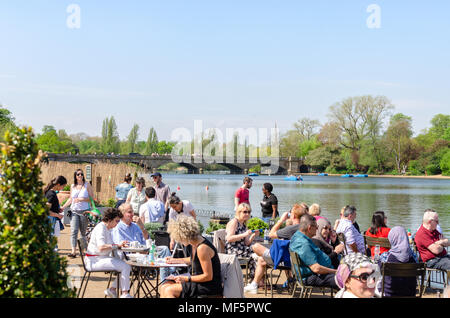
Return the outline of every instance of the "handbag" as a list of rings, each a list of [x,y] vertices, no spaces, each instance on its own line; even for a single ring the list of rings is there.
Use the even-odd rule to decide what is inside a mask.
[[[72,212],[70,209],[67,211],[67,215],[70,219],[71,218],[73,213]]]

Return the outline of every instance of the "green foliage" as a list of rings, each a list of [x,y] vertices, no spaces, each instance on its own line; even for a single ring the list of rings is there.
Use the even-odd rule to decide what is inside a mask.
[[[101,148],[103,153],[116,153],[116,154],[120,152],[120,144],[119,135],[117,130],[117,126],[115,120],[113,116],[109,118],[104,119],[102,126],[102,137]]]
[[[71,189],[71,187],[68,183],[65,187],[64,185],[63,191],[70,191]]]
[[[115,199],[111,198],[110,199],[109,198],[105,204],[104,202],[104,206],[108,207],[113,208],[116,206],[117,201]]]
[[[144,225],[145,231],[146,229],[149,234],[151,239],[154,240],[154,231],[157,231],[161,229],[162,228],[162,224],[157,222],[148,222],[150,223],[145,223]]]
[[[269,225],[265,222],[259,218],[255,217],[253,218],[251,218],[247,223],[247,228],[251,230],[269,229]]]
[[[67,135],[64,130],[61,130],[57,133],[56,129],[52,126],[47,125],[43,127],[42,134],[38,134],[36,141],[39,147],[42,151],[56,153],[66,153],[71,152],[75,153],[77,150],[76,146],[73,144],[71,140]]]
[[[207,228],[205,233],[207,234],[211,234],[211,233],[220,229],[224,229],[226,228],[226,224],[221,224],[214,222],[209,221],[208,228]]]
[[[440,162],[440,166],[443,175],[450,176],[450,150],[446,150],[448,151],[443,155],[441,160]]]
[[[44,196],[42,192],[43,185],[40,179],[40,163],[42,155],[38,148],[31,128],[17,128],[12,131],[7,131],[5,135],[5,144],[2,144],[2,155],[0,163],[0,169],[4,175],[0,182],[0,292],[0,297],[18,297],[22,298],[45,297],[71,297],[75,294],[68,286],[68,275],[66,271],[67,261],[54,251],[57,242],[55,237],[51,236],[52,231],[48,217],[48,210]]]
[[[203,233],[205,229],[204,226],[200,221],[201,220],[196,221],[198,222],[200,233]]]
[[[249,172],[256,173],[261,173],[261,165],[259,164],[257,165],[256,165],[250,168],[249,171]]]

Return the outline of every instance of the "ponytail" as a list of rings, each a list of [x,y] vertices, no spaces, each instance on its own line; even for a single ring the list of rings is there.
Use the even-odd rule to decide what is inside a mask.
[[[181,201],[179,197],[177,195],[176,197],[176,192],[172,192],[172,193],[169,199],[169,204],[179,204]]]
[[[48,192],[50,190],[55,186],[59,184],[60,185],[66,185],[67,183],[67,181],[65,177],[63,176],[59,176],[51,180],[49,184],[44,188],[44,194]]]

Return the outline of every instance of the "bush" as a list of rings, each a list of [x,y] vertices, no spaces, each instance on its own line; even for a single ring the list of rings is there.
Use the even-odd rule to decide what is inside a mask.
[[[145,223],[144,225],[145,231],[146,229],[149,234],[151,239],[154,240],[154,231],[156,231],[160,230],[163,226],[161,223],[155,222],[151,222],[149,223]]]
[[[441,169],[440,169],[439,165],[434,164],[430,164],[426,166],[426,171],[427,175],[436,175],[441,173]]]
[[[247,223],[247,228],[251,230],[255,230],[268,229],[269,227],[269,225],[265,222],[259,218],[255,217],[253,218],[251,218]]]
[[[107,207],[114,208],[116,205],[117,201],[115,199],[111,198],[104,204]]]
[[[16,128],[10,132],[5,133],[5,144],[2,144],[2,155],[0,163],[0,169],[5,176],[0,181],[0,246],[0,297],[41,298],[49,297],[54,298],[75,296],[74,291],[69,288],[68,283],[69,278],[66,271],[67,261],[54,251],[57,241],[53,236],[48,216],[49,212],[42,189],[43,185],[40,179],[40,169],[39,165],[43,155],[38,149],[31,128]]]
[[[224,229],[226,228],[226,224],[221,224],[209,221],[208,228],[206,230],[206,234],[211,234],[211,233],[220,229]]]

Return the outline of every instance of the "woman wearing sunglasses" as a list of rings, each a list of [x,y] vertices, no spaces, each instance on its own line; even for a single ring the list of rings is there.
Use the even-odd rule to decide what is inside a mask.
[[[240,257],[250,257],[253,252],[252,248],[251,248],[253,241],[258,234],[259,236],[259,231],[253,232],[247,228],[246,223],[251,217],[251,209],[249,204],[245,203],[242,203],[237,206],[235,217],[227,223],[226,230],[226,243],[225,248],[227,254],[233,254]],[[249,264],[249,276],[253,279],[256,267],[256,263],[252,257]]]
[[[344,257],[342,262],[338,268],[335,276],[335,280],[340,290],[336,295],[335,298],[372,298],[375,293],[375,289],[378,281],[381,276],[378,265],[373,263],[370,258],[360,253],[353,253]]]
[[[72,251],[68,256],[72,258],[76,258],[76,251],[78,232],[80,232],[81,238],[86,242],[86,233],[88,222],[88,220],[85,212],[90,211],[90,198],[93,197],[93,191],[89,182],[86,182],[83,171],[81,169],[77,169],[74,173],[74,182],[71,186],[71,196],[63,206],[63,210],[70,205],[70,209],[72,213],[70,217],[71,237],[71,245]]]
[[[340,255],[344,250],[344,246],[342,242],[341,244],[335,235],[333,240],[331,236],[332,230],[330,221],[324,217],[322,217],[316,221],[318,227],[315,235],[312,239],[313,243],[326,254],[328,255],[332,263],[333,268],[338,268],[340,259]]]

